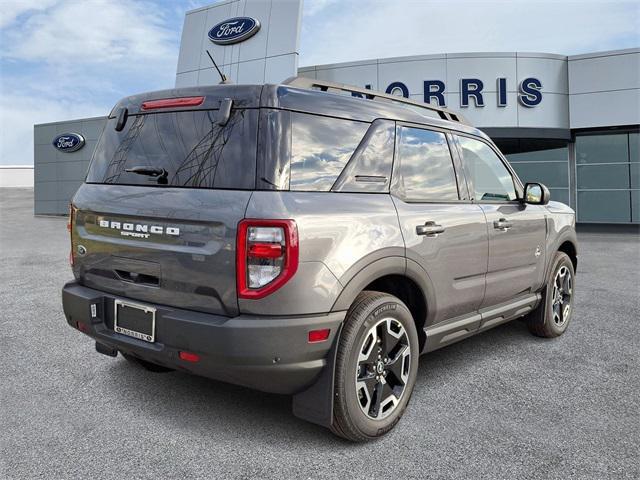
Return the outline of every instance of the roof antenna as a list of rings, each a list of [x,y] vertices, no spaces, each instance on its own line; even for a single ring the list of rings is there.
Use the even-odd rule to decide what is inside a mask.
[[[233,82],[227,78],[225,74],[222,73],[212,56],[208,50],[206,50],[207,53],[217,71],[221,78],[221,80],[220,84],[230,84]]]

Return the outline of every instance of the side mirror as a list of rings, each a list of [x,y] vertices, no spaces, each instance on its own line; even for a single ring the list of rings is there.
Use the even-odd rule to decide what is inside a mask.
[[[545,205],[549,203],[550,197],[550,193],[547,187],[540,183],[527,183],[524,188],[524,195],[523,202],[528,204],[541,205]]]

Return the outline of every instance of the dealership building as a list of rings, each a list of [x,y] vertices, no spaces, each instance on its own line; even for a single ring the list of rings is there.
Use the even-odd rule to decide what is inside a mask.
[[[235,83],[277,83],[296,75],[314,79],[349,84],[433,103],[460,112],[474,125],[486,132],[502,150],[523,181],[540,181],[549,187],[553,199],[566,203],[575,209],[579,223],[640,223],[640,48],[568,56],[556,53],[508,52],[447,53],[372,59],[335,64],[299,67],[299,50],[302,15],[302,0],[230,0],[187,12],[183,29],[175,83],[175,88],[218,84],[220,78],[207,54],[208,50],[226,75]],[[88,164],[106,119],[101,117],[65,121],[34,126],[35,214],[62,214],[67,211],[69,200],[84,178]]]

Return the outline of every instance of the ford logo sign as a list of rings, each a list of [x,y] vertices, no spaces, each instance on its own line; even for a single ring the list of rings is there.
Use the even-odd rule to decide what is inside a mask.
[[[83,136],[79,134],[75,133],[66,133],[56,137],[52,143],[55,148],[60,151],[67,153],[74,152],[82,148],[85,144],[85,140]]]
[[[260,28],[260,23],[257,19],[249,17],[235,17],[221,22],[214,26],[208,33],[209,38],[214,44],[226,45],[238,43],[248,39],[257,33]]]

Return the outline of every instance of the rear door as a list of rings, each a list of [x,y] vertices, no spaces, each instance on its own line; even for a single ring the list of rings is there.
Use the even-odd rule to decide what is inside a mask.
[[[461,172],[456,171],[450,149],[447,134],[443,131],[420,128],[409,125],[398,125],[397,132],[392,192],[405,242],[407,257],[421,265],[432,284],[435,304],[429,306],[433,316],[429,316],[429,325],[475,312],[480,305],[484,294],[488,247],[485,217],[481,208],[468,200],[466,188],[457,189],[465,185]]]
[[[237,314],[235,251],[237,224],[242,219],[255,182],[258,109],[233,108],[227,124],[220,125],[216,110],[153,111],[129,115],[124,129],[116,131],[117,118],[110,119],[96,149],[86,181],[72,200],[76,210],[73,236],[76,275],[82,284],[121,296],[177,307],[232,316]],[[132,173],[132,168],[147,174]]]
[[[536,289],[542,277],[544,268],[546,227],[545,208],[541,206],[524,204],[517,200],[516,179],[501,157],[490,144],[477,138],[456,135],[456,142],[462,158],[470,193],[474,202],[480,206],[485,213],[489,238],[489,258],[486,282],[486,292],[481,308],[492,306],[511,300],[521,294],[529,293]]]

